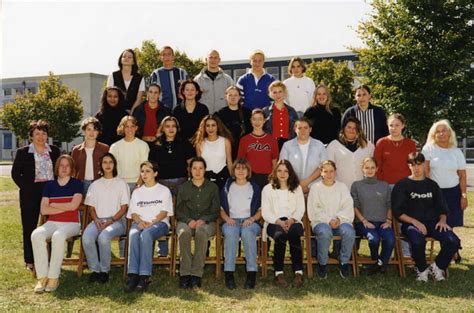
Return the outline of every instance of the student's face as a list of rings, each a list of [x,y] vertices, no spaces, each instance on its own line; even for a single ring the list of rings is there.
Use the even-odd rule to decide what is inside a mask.
[[[404,128],[404,124],[399,120],[395,118],[391,118],[388,122],[388,126],[390,135],[395,136],[397,136],[396,137],[401,135]]]
[[[325,165],[324,165],[321,171],[321,176],[323,177],[324,181],[328,183],[332,183],[335,181],[336,171],[332,165],[327,164]]]
[[[43,146],[46,144],[48,137],[48,133],[42,130],[36,129],[34,129],[32,133],[32,135],[31,139],[32,143],[38,146]]]
[[[434,138],[436,143],[448,143],[450,138],[450,132],[448,128],[444,124],[443,126],[442,124],[437,126],[435,132],[435,136]]]
[[[160,94],[160,90],[158,87],[154,86],[153,86],[149,88],[147,95],[148,101],[152,103],[157,103],[159,99]]]
[[[295,125],[295,131],[297,135],[297,138],[301,140],[306,140],[309,138],[311,131],[311,127],[305,122],[297,122]]]
[[[424,178],[424,164],[422,163],[418,164],[409,164],[409,168],[413,177],[416,178]]]
[[[127,121],[124,126],[124,133],[125,137],[131,138],[134,137],[137,130],[137,126],[131,121]]]
[[[282,87],[273,87],[270,92],[270,96],[273,100],[277,102],[279,101],[283,101],[285,97],[285,95]]]
[[[114,163],[111,157],[107,156],[102,159],[101,167],[104,174],[104,175],[109,174],[111,175],[113,172],[114,167]]]
[[[355,98],[358,105],[368,105],[369,102],[371,97],[371,93],[370,95],[367,90],[363,89],[357,89],[356,91]]]
[[[69,162],[66,158],[62,158],[59,164],[58,172],[58,176],[61,178],[63,178],[67,177],[71,175],[71,170],[72,170]]]
[[[195,98],[198,93],[195,86],[191,83],[187,83],[184,88],[183,93],[186,100],[194,100]]]
[[[251,118],[251,124],[254,129],[259,129],[263,127],[265,119],[263,115],[261,114],[253,114]]]
[[[236,179],[241,180],[246,180],[249,173],[248,174],[248,170],[246,166],[242,164],[238,164],[235,169],[234,174],[236,178]]]
[[[141,170],[140,174],[142,179],[145,184],[155,182],[155,178],[157,177],[158,173],[153,171],[153,170],[150,166],[146,165],[141,166]]]
[[[191,168],[191,172],[192,178],[197,179],[203,179],[206,171],[203,163],[201,162],[193,162]]]
[[[297,61],[296,61],[292,63],[291,70],[292,75],[296,77],[302,77],[303,75],[303,68],[299,62]]]
[[[165,122],[163,126],[163,131],[166,137],[169,138],[175,138],[175,137],[177,133],[177,128],[176,124],[173,120],[169,120]]]
[[[160,58],[164,65],[171,65],[171,67],[174,63],[175,57],[171,49],[165,49],[161,51]]]
[[[281,164],[277,167],[276,174],[277,178],[279,181],[280,182],[287,182],[287,181],[289,177],[289,173],[288,169],[285,164]]]
[[[91,122],[90,124],[87,125],[84,131],[85,136],[86,140],[96,140],[97,137],[99,132],[94,126]]]
[[[134,65],[135,62],[134,61],[133,54],[130,52],[128,51],[124,51],[121,57],[121,61],[122,65],[130,65],[128,66]]]
[[[214,51],[214,52],[209,53],[206,59],[208,69],[214,70],[218,68],[221,60],[219,54]]]
[[[344,136],[346,139],[347,140],[352,141],[356,139],[357,135],[357,127],[355,123],[353,122],[348,122],[345,127],[344,130]]]
[[[325,88],[318,88],[316,92],[316,102],[319,104],[325,105],[328,99],[328,97],[327,92]]]
[[[218,127],[217,126],[217,122],[214,120],[212,119],[208,119],[205,124],[205,128],[207,135],[213,135],[217,134]]]
[[[226,99],[228,104],[230,105],[234,105],[234,106],[238,104],[240,100],[240,95],[238,91],[233,89],[230,89],[226,94]]]
[[[111,107],[115,107],[117,106],[119,102],[119,98],[118,91],[116,90],[111,90],[107,91],[107,102]]]
[[[259,69],[259,70],[263,69],[264,62],[264,58],[262,55],[258,54],[255,54],[250,60],[250,64],[253,70],[254,69]]]
[[[374,162],[370,161],[368,161],[364,163],[362,169],[363,175],[366,177],[375,177],[377,171],[377,167]]]

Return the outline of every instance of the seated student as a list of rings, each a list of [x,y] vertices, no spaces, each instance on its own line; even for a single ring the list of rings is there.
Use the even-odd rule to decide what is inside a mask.
[[[447,213],[447,207],[440,189],[437,183],[425,176],[425,169],[424,165],[425,159],[424,154],[416,152],[408,155],[408,162],[411,173],[409,177],[403,179],[396,183],[393,189],[391,197],[393,211],[395,215],[402,223],[401,232],[407,237],[412,249],[412,256],[415,262],[417,270],[417,281],[427,282],[429,274],[437,281],[445,280],[444,272],[448,267],[450,262],[460,245],[460,240],[452,231],[451,227],[446,223]],[[427,265],[425,256],[426,236],[430,236],[439,241],[441,245],[441,249],[431,266]]]
[[[49,292],[56,290],[59,285],[59,276],[64,255],[65,243],[68,238],[78,235],[80,232],[80,226],[78,214],[78,208],[82,200],[83,189],[83,185],[81,181],[73,177],[75,169],[74,160],[68,155],[61,155],[57,160],[54,169],[54,174],[58,178],[48,182],[43,189],[43,196],[41,200],[41,214],[48,216],[47,222],[34,230],[31,236],[32,245],[36,271],[36,275],[38,280],[34,290],[36,293]],[[48,261],[48,252],[46,240],[51,239],[51,256]]]
[[[327,266],[329,247],[334,235],[341,235],[341,250],[339,255],[340,267],[339,275],[344,279],[349,278],[349,262],[353,245],[355,240],[355,232],[352,224],[354,217],[354,211],[353,202],[349,190],[346,185],[335,180],[336,174],[336,166],[334,162],[330,160],[326,160],[321,163],[320,167],[322,180],[312,185],[308,196],[307,207],[308,217],[310,221],[313,232],[316,236],[317,242],[317,250],[319,266],[317,271],[320,278],[324,280],[327,276]]]
[[[133,221],[129,234],[128,279],[124,290],[127,292],[137,291],[142,292],[146,290],[149,284],[152,272],[153,242],[157,239],[168,234],[170,225],[169,217],[173,215],[173,207],[172,196],[170,190],[157,182],[158,176],[158,165],[150,161],[145,161],[140,166],[140,178],[137,184],[139,187],[133,191],[130,202],[127,218]]]
[[[244,286],[245,289],[253,289],[255,286],[257,270],[257,244],[256,237],[260,233],[261,229],[259,222],[261,215],[260,205],[261,199],[261,190],[257,184],[249,180],[251,176],[251,167],[246,159],[237,159],[234,163],[232,169],[232,177],[227,180],[226,184],[221,192],[221,216],[225,223],[222,226],[222,231],[224,238],[224,256],[225,258],[224,267],[226,288],[232,289],[236,288],[234,279],[235,263],[236,256],[239,240],[241,239],[244,245],[246,262],[247,276]]]
[[[86,196],[84,204],[89,206],[89,214],[92,221],[86,228],[82,237],[83,248],[87,261],[88,266],[92,273],[89,278],[89,282],[94,282],[105,283],[109,280],[109,276],[111,257],[111,238],[123,235],[126,230],[126,225],[122,217],[126,214],[129,201],[130,192],[128,186],[125,181],[117,177],[117,161],[111,153],[107,153],[100,158],[99,163],[100,170],[98,175],[103,176],[92,183]]]
[[[270,177],[269,182],[262,191],[262,215],[268,226],[266,230],[268,235],[274,239],[275,243],[273,260],[275,273],[275,284],[280,287],[284,288],[288,286],[283,271],[286,246],[288,241],[291,255],[292,268],[294,275],[293,286],[299,289],[303,284],[303,273],[302,252],[301,242],[300,238],[304,233],[302,221],[305,209],[304,197],[303,192],[298,179],[289,161],[280,159],[277,163]]]
[[[357,235],[367,237],[371,255],[371,259],[377,262],[368,268],[368,274],[385,273],[387,265],[392,254],[395,243],[395,235],[392,226],[392,217],[390,197],[391,195],[391,189],[388,183],[378,180],[376,175],[377,171],[377,163],[374,158],[368,157],[362,161],[362,170],[364,175],[364,179],[354,182],[351,187],[351,194],[354,201],[354,209],[356,217],[355,227]],[[381,240],[382,246],[381,254],[378,251]]]
[[[191,158],[190,165],[191,179],[183,184],[181,186],[178,192],[176,208],[177,226],[177,232],[180,255],[180,278],[179,287],[185,289],[195,287],[201,287],[201,282],[204,269],[207,248],[209,237],[214,236],[216,231],[216,226],[215,222],[219,214],[220,206],[218,186],[205,178],[206,166],[205,160],[201,157]],[[194,257],[191,252],[191,240],[194,235],[195,246]]]

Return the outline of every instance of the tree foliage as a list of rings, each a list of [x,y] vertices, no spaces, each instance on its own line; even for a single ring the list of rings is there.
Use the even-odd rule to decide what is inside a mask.
[[[330,91],[334,102],[343,111],[348,107],[354,104],[353,95],[353,88],[354,74],[348,66],[348,62],[335,62],[332,60],[327,59],[320,61],[315,61],[308,65],[306,75],[312,79],[316,85],[321,84],[325,84]]]
[[[461,0],[455,1],[391,1],[373,0],[373,13],[368,20],[359,24],[358,32],[366,47],[353,50],[358,53],[361,63],[358,69],[373,88],[373,101],[383,106],[389,112],[400,112],[407,118],[409,131],[420,141],[424,140],[433,121],[443,118],[449,119],[457,130],[465,134],[467,128],[472,127],[474,114],[472,99],[474,81],[471,66],[474,48],[473,31],[474,10],[472,1]]]
[[[19,95],[15,98],[14,102],[8,103],[0,110],[0,119],[1,123],[13,132],[21,139],[28,139],[28,126],[31,121],[41,119],[47,120],[50,124],[50,131],[49,136],[56,141],[63,142],[69,142],[79,135],[79,122],[81,121],[83,114],[82,102],[76,90],[71,90],[66,86],[61,84],[59,77],[50,72],[48,78],[39,83],[38,92],[35,94],[27,92],[25,95]]]

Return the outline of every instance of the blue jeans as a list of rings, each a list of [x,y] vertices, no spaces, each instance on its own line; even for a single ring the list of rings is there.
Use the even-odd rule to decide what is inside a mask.
[[[123,235],[125,232],[124,220],[119,220],[108,226],[100,232],[93,221],[86,228],[82,237],[83,248],[87,261],[89,269],[94,272],[109,272],[111,260],[111,239],[114,237]],[[97,249],[96,240],[98,245],[98,252]]]
[[[346,264],[350,261],[351,254],[355,239],[355,231],[351,224],[346,223],[342,223],[339,227],[335,229],[331,229],[329,225],[325,223],[319,223],[313,228],[313,232],[316,236],[317,241],[318,261],[321,265],[326,265],[328,260],[328,255],[330,244],[334,235],[341,236],[341,248],[339,258],[340,264]]]
[[[385,222],[374,222],[370,221],[375,227],[374,229],[370,229],[365,227],[362,223],[355,223],[355,228],[357,236],[365,236],[368,240],[369,247],[372,260],[376,260],[380,259],[384,265],[388,263],[392,254],[395,244],[395,235],[393,230],[391,227],[384,229],[380,226]],[[379,245],[381,240],[382,242],[382,250],[379,256]]]
[[[226,223],[222,224],[222,231],[224,238],[224,255],[225,259],[224,266],[224,271],[228,271],[235,272],[235,264],[236,256],[239,240],[241,238],[243,242],[245,251],[246,267],[247,272],[257,272],[257,246],[256,237],[261,231],[261,227],[257,223],[253,223],[247,227],[243,227],[242,224],[246,219],[233,219],[237,224],[232,226]]]
[[[142,230],[138,229],[138,224],[134,223],[132,225],[129,234],[129,245],[128,268],[128,274],[137,274],[145,276],[151,276],[152,270],[153,246],[153,242],[157,239],[168,234],[169,228],[167,224],[163,222],[160,222]]]
[[[444,270],[448,267],[451,260],[454,255],[460,247],[460,239],[451,231],[440,232],[439,230],[435,229],[436,221],[431,221],[427,222],[422,222],[425,226],[427,230],[427,236],[432,237],[440,242],[441,249],[435,260],[436,264],[440,269]],[[425,270],[427,268],[426,259],[426,243],[425,236],[414,226],[412,224],[402,223],[401,231],[406,236],[411,244],[412,252],[412,256],[415,262],[417,268],[420,272]]]

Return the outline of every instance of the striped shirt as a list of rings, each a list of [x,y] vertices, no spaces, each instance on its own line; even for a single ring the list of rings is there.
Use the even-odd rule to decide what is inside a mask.
[[[362,128],[368,140],[375,144],[375,131],[374,114],[374,110],[370,108],[364,111],[359,108],[355,109],[356,117],[361,123]]]

